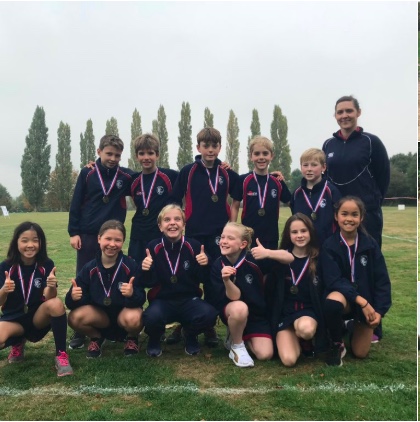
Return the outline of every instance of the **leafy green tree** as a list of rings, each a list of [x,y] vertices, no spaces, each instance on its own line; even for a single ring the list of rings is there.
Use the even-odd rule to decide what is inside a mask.
[[[45,193],[48,189],[49,180],[49,176],[51,168],[49,163],[51,151],[51,147],[48,143],[48,129],[45,122],[45,113],[42,107],[37,106],[33,118],[31,125],[29,129],[29,133],[26,137],[26,146],[22,157],[21,166],[22,189],[23,193],[31,206],[37,211],[42,205]]]
[[[168,133],[166,127],[166,116],[165,111],[163,105],[160,105],[158,110],[157,125],[158,137],[160,141],[160,150],[159,165],[165,168],[169,168],[168,142]]]
[[[152,132],[155,136],[159,137],[158,122],[157,120],[153,120],[152,123]]]
[[[302,178],[302,174],[300,169],[294,169],[291,174],[291,176],[290,180],[287,185],[291,193],[293,193],[295,189],[296,189],[300,186]]]
[[[206,128],[206,127],[213,128],[214,126],[214,115],[210,112],[209,108],[206,107],[204,111],[204,122],[203,127]]]
[[[141,117],[139,113],[135,107],[135,109],[132,116],[131,131],[130,155],[130,157],[128,160],[128,167],[136,171],[142,171],[142,166],[137,160],[134,146],[134,142],[136,138],[142,134]]]
[[[410,153],[406,154],[400,153],[390,157],[390,166],[391,170],[390,179],[390,184],[386,196],[389,197],[416,197],[417,191],[417,154]]]
[[[4,186],[0,184],[0,205],[6,206],[9,209],[7,210],[11,210],[12,200],[12,198],[8,191]]]
[[[192,134],[191,115],[191,111],[189,103],[182,102],[181,118],[178,124],[179,128],[179,138],[178,136],[179,145],[177,161],[178,171],[187,164],[191,163],[193,161],[192,144]]]
[[[107,135],[114,135],[119,137],[119,135],[117,119],[113,117],[111,117],[108,121],[107,119],[105,133]]]
[[[72,176],[73,166],[71,160],[71,133],[70,126],[61,121],[57,132],[58,142],[58,150],[56,155],[55,180],[55,184],[54,188],[58,204],[58,211],[68,211],[70,206],[72,186]],[[51,183],[50,185],[50,191],[51,189]]]
[[[250,159],[250,154],[249,145],[251,141],[255,136],[260,135],[261,135],[261,131],[259,117],[258,111],[254,108],[252,111],[252,121],[250,126],[251,132],[251,136],[248,137],[247,149],[248,163],[248,167],[249,171],[252,171],[254,167],[253,163]]]
[[[80,168],[82,168],[90,161],[95,161],[96,154],[95,141],[95,137],[93,133],[93,124],[91,119],[89,119],[86,124],[86,128],[84,134],[80,133]]]
[[[288,131],[287,118],[282,113],[281,108],[277,105],[275,105],[273,113],[273,120],[271,124],[271,136],[274,146],[274,157],[269,169],[270,171],[279,170],[282,172],[286,182],[290,181],[291,173],[291,161],[290,149],[287,138]]]
[[[70,187],[68,191],[69,202],[67,208],[63,207],[60,201],[60,188],[58,178],[57,168],[51,172],[50,177],[50,189],[46,195],[45,202],[45,208],[49,211],[59,211],[68,210],[70,206],[70,202],[73,195],[74,189],[77,179],[79,173],[74,170],[71,171],[70,180]]]
[[[227,135],[226,158],[227,161],[235,172],[239,172],[239,130],[238,121],[232,109],[229,113],[229,118],[227,128]]]

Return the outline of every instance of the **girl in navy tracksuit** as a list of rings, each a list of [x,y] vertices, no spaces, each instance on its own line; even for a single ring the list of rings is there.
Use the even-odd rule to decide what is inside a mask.
[[[286,221],[281,240],[280,249],[290,250],[295,260],[288,265],[276,265],[267,279],[267,295],[269,302],[271,321],[279,357],[285,366],[294,366],[301,353],[310,358],[314,355],[314,340],[317,351],[325,348],[325,330],[321,297],[323,293],[322,283],[317,275],[317,263],[319,251],[314,227],[310,218],[302,213],[296,213]]]
[[[125,342],[123,355],[128,356],[138,353],[138,335],[142,328],[142,306],[145,301],[145,293],[138,283],[138,266],[134,260],[124,255],[121,250],[126,236],[125,226],[119,220],[109,220],[101,226],[98,236],[98,242],[101,251],[96,258],[85,265],[77,276],[76,280],[72,279],[72,286],[66,296],[66,305],[71,311],[68,318],[69,324],[74,330],[90,337],[90,342],[87,353],[87,358],[97,358],[101,356],[103,344],[106,338]]]
[[[218,312],[208,303],[201,299],[202,292],[199,285],[208,281],[210,272],[209,261],[202,245],[194,239],[182,236],[185,225],[185,214],[178,205],[172,204],[163,208],[158,217],[158,224],[163,236],[150,242],[146,250],[146,257],[142,263],[142,282],[145,287],[152,287],[148,294],[149,305],[144,314],[145,331],[148,335],[149,339],[146,351],[149,356],[157,357],[162,354],[160,339],[165,330],[165,325],[178,320],[182,324],[185,342],[185,352],[190,355],[194,355],[200,352],[197,336],[206,328],[214,325]]]
[[[58,377],[73,374],[66,351],[67,319],[64,304],[57,296],[57,287],[56,268],[53,261],[48,258],[44,231],[38,224],[31,222],[24,222],[16,227],[7,254],[7,259],[0,264],[0,304],[2,312],[0,319],[0,349],[12,345],[12,349],[8,357],[10,363],[20,362],[24,360],[24,351],[26,340],[37,342],[44,338],[48,332],[52,329],[56,350],[55,364]]]
[[[345,354],[345,349],[342,337],[342,318],[345,314],[346,319],[354,318],[354,330],[351,337],[351,346],[354,356],[361,358],[367,357],[370,347],[373,330],[379,324],[391,305],[391,285],[385,261],[378,244],[364,229],[362,225],[365,213],[364,203],[358,197],[346,196],[337,202],[335,216],[340,230],[325,241],[320,255],[321,271],[326,290],[325,313],[326,323],[331,339],[331,347],[327,361],[328,365],[342,366],[342,358]]]
[[[236,222],[228,222],[222,232],[220,244],[221,256],[213,264],[211,276],[213,290],[218,293],[218,307],[222,321],[228,328],[225,345],[234,364],[240,367],[252,367],[254,363],[245,346],[244,340],[257,359],[262,360],[272,359],[273,351],[272,338],[266,303],[264,281],[263,274],[252,256],[248,251],[252,242],[253,229]],[[286,256],[277,257],[276,259],[294,259],[286,253]],[[260,258],[268,258],[266,255]],[[260,244],[259,248],[264,249]]]

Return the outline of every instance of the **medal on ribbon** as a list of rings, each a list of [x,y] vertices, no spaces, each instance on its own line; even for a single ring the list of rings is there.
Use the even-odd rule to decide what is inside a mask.
[[[171,273],[170,282],[174,284],[178,281],[176,274],[177,270],[178,270],[181,252],[184,242],[184,236],[182,236],[181,244],[180,247],[176,261],[175,266],[172,266],[169,256],[165,247],[163,237],[161,242],[165,253],[166,259],[168,263]]]
[[[28,304],[33,284],[33,283],[35,272],[37,268],[37,264],[35,264],[35,267],[33,271],[29,280],[28,287],[28,289],[25,289],[25,284],[20,265],[19,264],[17,268],[18,270],[18,275],[21,285],[22,293],[24,301],[24,314],[28,313],[29,308]]]
[[[98,270],[98,275],[104,291],[105,293],[105,298],[103,299],[103,303],[106,307],[107,306],[111,305],[112,301],[110,295],[112,287],[122,263],[122,257],[113,275],[109,289],[107,290],[104,284],[101,272],[99,268],[97,268]]]
[[[351,281],[354,285],[356,289],[358,287],[355,283],[355,257],[358,246],[358,233],[355,239],[354,248],[354,254],[352,254],[351,246],[350,246],[344,238],[340,232],[340,237],[347,249],[348,255],[351,271]]]
[[[210,189],[212,193],[211,198],[211,199],[214,203],[218,202],[218,198],[219,199],[217,194],[219,177],[219,166],[217,166],[215,183],[213,187],[213,185],[211,181],[211,176],[209,171],[202,160],[201,160],[205,170],[206,170],[208,177]]]
[[[299,290],[298,285],[302,279],[308,267],[309,263],[309,256],[306,260],[304,265],[300,273],[296,279],[296,277],[294,272],[290,264],[289,265],[290,270],[292,279],[292,284],[293,284],[290,288],[290,293],[294,294],[295,295],[297,294]]]
[[[102,199],[105,204],[109,203],[109,195],[113,188],[116,182],[118,175],[119,171],[118,167],[109,189],[107,191],[100,171],[99,168],[96,168],[96,172],[104,195]]]
[[[265,205],[267,192],[268,186],[269,174],[267,174],[267,177],[263,193],[261,193],[261,188],[258,182],[257,176],[254,170],[253,172],[253,176],[257,185],[258,197],[260,207],[256,213],[260,216],[264,216],[265,214],[265,208],[264,210]]]
[[[158,173],[158,168],[155,172],[149,191],[148,195],[146,196],[143,179],[143,173],[141,173],[140,177],[140,181],[141,191],[144,208],[142,211],[142,215],[144,216],[148,216],[149,214],[149,209],[148,209],[151,198],[156,181]]]
[[[322,191],[319,199],[315,207],[316,208],[313,208],[309,198],[308,197],[304,189],[302,189],[302,192],[305,200],[308,206],[311,210],[312,211],[310,215],[312,220],[315,221],[317,218],[317,212],[324,197],[327,186],[327,181],[325,181],[325,184]]]

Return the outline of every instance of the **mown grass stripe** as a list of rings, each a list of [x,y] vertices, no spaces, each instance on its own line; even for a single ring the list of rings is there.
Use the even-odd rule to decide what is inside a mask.
[[[75,396],[87,394],[97,394],[108,395],[112,394],[135,395],[153,392],[165,393],[169,394],[176,393],[188,393],[214,395],[233,395],[264,394],[283,391],[306,393],[322,392],[341,393],[370,392],[385,392],[410,391],[418,388],[414,385],[396,384],[384,385],[351,383],[347,384],[342,384],[326,383],[313,386],[280,385],[273,388],[255,387],[257,388],[210,388],[202,389],[194,385],[164,386],[120,387],[80,386],[73,388],[68,388],[64,387],[54,388],[43,387],[27,389],[27,390],[5,387],[0,387],[0,396],[9,396],[13,397],[30,395],[34,396],[47,394],[60,396],[65,395]]]
[[[417,243],[417,240],[407,239],[408,238],[403,238],[392,236],[388,236],[383,234],[382,237],[385,238],[398,240],[406,242],[415,243]]]

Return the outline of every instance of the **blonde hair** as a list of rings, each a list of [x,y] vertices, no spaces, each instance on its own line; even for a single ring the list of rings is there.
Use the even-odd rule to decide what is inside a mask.
[[[259,145],[269,150],[272,155],[274,152],[274,146],[272,141],[266,137],[258,135],[257,135],[250,141],[249,146],[249,154],[251,155],[256,145]]]
[[[255,231],[251,228],[240,223],[234,222],[229,222],[227,223],[226,223],[225,227],[232,227],[238,229],[241,234],[241,240],[247,242],[247,247],[245,249],[250,250],[251,245],[253,236]]]
[[[153,134],[147,133],[137,137],[134,141],[134,146],[135,152],[137,155],[140,150],[150,150],[154,151],[157,155],[159,155],[159,151],[160,143],[158,137]]]
[[[157,218],[157,222],[159,226],[160,225],[163,219],[165,214],[170,210],[176,210],[180,211],[184,225],[185,225],[186,221],[185,213],[184,212],[179,205],[175,204],[168,204],[170,205],[166,205],[160,212]]]
[[[312,159],[318,161],[321,165],[325,165],[326,163],[326,158],[325,154],[321,149],[315,148],[309,148],[303,152],[300,158],[300,164],[307,161]]]

